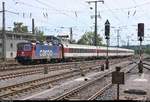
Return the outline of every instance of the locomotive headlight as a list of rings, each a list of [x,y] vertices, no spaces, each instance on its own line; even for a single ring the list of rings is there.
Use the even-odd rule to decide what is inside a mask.
[[[21,55],[24,56],[24,52],[22,50]]]

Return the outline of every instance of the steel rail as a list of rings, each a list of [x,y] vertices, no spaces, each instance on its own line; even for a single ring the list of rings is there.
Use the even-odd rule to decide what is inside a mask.
[[[0,98],[2,98],[14,95],[20,92],[21,92],[33,89],[37,87],[40,87],[44,85],[49,85],[47,84],[52,83],[60,80],[63,79],[75,76],[75,75],[79,75],[82,73],[78,72],[76,71],[78,70],[75,70],[76,73],[74,73],[75,72],[73,71],[71,71],[75,74],[72,74],[71,72],[65,72],[66,76],[65,77],[64,73],[58,74],[58,75],[50,76],[43,78],[35,80],[22,83],[21,83],[14,85],[1,88],[0,87],[1,92],[3,89],[5,91],[9,89],[13,89],[14,87],[18,87],[17,88],[21,86],[23,86],[25,87],[23,88],[19,88],[21,89],[11,91],[7,93],[4,92],[4,94],[2,94],[1,93]],[[50,80],[45,82],[37,83],[35,85],[35,81],[36,82],[47,80],[47,78],[50,78]],[[91,69],[87,69],[83,71],[85,72],[84,73],[89,71]],[[54,77],[55,76],[55,78],[52,79],[52,77]],[[34,83],[34,85],[31,84]],[[69,74],[71,75],[66,75]],[[27,86],[24,85],[29,85]],[[97,69],[96,67],[95,69]],[[57,77],[59,78],[56,78]]]
[[[37,69],[34,68],[33,70],[31,69],[27,70],[26,68],[27,71],[24,71],[20,70],[23,72],[16,72],[12,73],[14,72],[11,73],[0,75],[0,80],[4,80],[12,78],[20,77],[23,76],[36,74],[40,73],[44,73],[43,72],[44,69],[40,67],[40,69],[35,68]],[[52,66],[48,67],[46,66],[48,69],[48,71],[53,71],[63,69],[69,69],[71,67],[77,67],[75,65],[71,66],[72,65],[67,65],[63,66]],[[112,62],[111,62],[110,64],[116,64]],[[76,65],[81,67],[83,65]],[[98,63],[97,63],[98,65],[100,64]],[[84,65],[87,66],[89,65]]]
[[[104,77],[111,74],[114,70],[115,72],[115,69],[111,69],[113,70],[110,70],[107,72],[101,74],[100,77],[97,78],[84,84],[80,86],[76,87],[68,92],[65,93],[57,97],[50,99],[51,100],[60,100],[65,98],[72,94],[75,94],[73,93],[77,92],[82,89],[86,87],[86,86],[90,86],[89,85],[94,83],[95,81],[99,80]],[[126,64],[124,67],[123,65],[123,68],[127,66]],[[127,64],[129,65],[132,63]],[[93,95],[92,97],[94,97]],[[110,84],[110,83],[109,82],[109,84]]]
[[[89,63],[94,63],[92,62],[99,63],[100,62],[101,63],[105,61],[106,60],[94,60],[90,61],[84,61],[76,62],[72,62],[58,63],[50,64],[46,64],[32,65],[19,65],[15,66],[17,65],[13,66],[8,66],[4,64],[5,65],[1,65],[0,69],[1,73],[3,71],[10,71],[18,69],[18,70],[21,69],[35,68],[43,67],[48,66],[55,66],[62,65],[60,66],[65,65],[71,65],[76,64]],[[116,59],[112,59],[112,61],[116,61]],[[128,59],[126,58],[122,59],[124,60]]]
[[[88,99],[88,100],[92,100],[96,99],[99,95],[104,94],[102,93],[113,85],[112,82],[109,82],[109,83],[97,92],[89,98]],[[129,73],[128,72],[138,66],[136,65],[132,67],[126,70],[127,69],[123,69],[120,71],[125,71],[125,73]]]

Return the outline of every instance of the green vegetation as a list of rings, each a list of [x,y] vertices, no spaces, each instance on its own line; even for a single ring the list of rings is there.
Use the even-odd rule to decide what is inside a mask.
[[[150,54],[150,45],[142,45],[142,53]],[[135,54],[139,54],[140,53],[140,49],[139,51],[140,47],[138,46],[130,46],[126,47],[126,48],[135,50]],[[125,47],[125,46],[124,45],[124,47]]]
[[[94,45],[94,39],[95,35],[94,32],[87,32],[81,37],[82,38],[77,41],[78,44],[89,45]],[[97,45],[100,46],[102,45],[102,38],[99,36],[97,36]]]
[[[28,31],[28,30],[27,26],[24,26],[22,22],[14,22],[14,25],[13,32],[22,33],[27,33]]]
[[[23,25],[23,23],[21,22],[14,22],[14,25],[13,32],[20,33],[30,33],[28,31],[28,27]],[[40,30],[36,27],[35,28],[35,34],[37,35],[37,39],[40,41],[44,41],[45,40],[44,33],[44,32]]]
[[[40,30],[36,27],[35,29],[35,33],[38,37],[37,36],[37,40],[41,41],[45,41],[45,39],[44,32]]]
[[[144,51],[145,53],[150,54],[150,48],[146,48]]]

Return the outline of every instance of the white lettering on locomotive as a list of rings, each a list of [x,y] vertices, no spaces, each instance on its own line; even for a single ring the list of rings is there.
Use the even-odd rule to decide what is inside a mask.
[[[50,50],[40,50],[40,56],[42,57],[43,56],[47,56],[48,57],[53,55],[53,52]]]

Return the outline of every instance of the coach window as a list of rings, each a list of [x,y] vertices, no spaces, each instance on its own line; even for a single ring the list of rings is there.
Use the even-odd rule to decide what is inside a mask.
[[[77,53],[77,49],[75,49],[75,53]]]
[[[11,42],[10,47],[13,48],[13,44]]]
[[[82,53],[85,53],[84,49],[82,49]]]
[[[84,50],[83,48],[83,53],[86,53],[87,51],[88,50]]]
[[[72,49],[70,47],[69,52],[72,53]]]
[[[78,53],[80,53],[80,49],[78,49]]]
[[[74,53],[74,49],[72,47],[72,53]]]
[[[70,51],[70,53],[73,53],[73,48],[71,48]]]
[[[82,53],[87,53],[83,50],[85,49],[82,49]]]
[[[75,49],[75,53],[77,53],[78,49]]]

